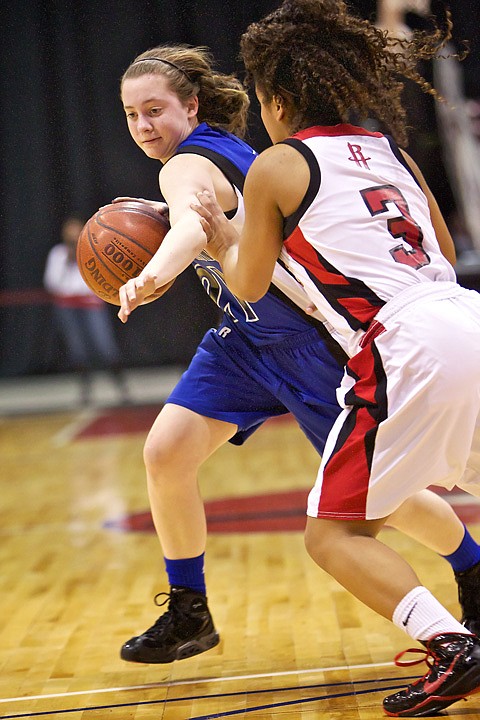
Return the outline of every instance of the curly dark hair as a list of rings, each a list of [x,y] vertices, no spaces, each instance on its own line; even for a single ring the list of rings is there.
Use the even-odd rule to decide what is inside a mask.
[[[402,145],[408,144],[406,111],[402,104],[402,94],[405,78],[413,81],[424,91],[442,100],[433,87],[417,70],[418,61],[437,57],[450,38],[452,25],[448,11],[444,31],[432,18],[433,30],[428,32],[415,31],[410,39],[395,38],[371,23],[354,15],[342,0],[285,0],[280,7],[261,20],[251,24],[241,38],[241,55],[247,71],[247,83],[254,83],[268,100],[280,94],[291,108],[293,131],[315,125],[330,125],[351,121],[353,116],[359,122],[373,117]]]
[[[212,125],[221,127],[243,138],[246,130],[249,102],[248,94],[239,79],[231,74],[224,74],[215,70],[213,58],[208,48],[201,46],[195,47],[183,44],[173,45],[164,44],[150,49],[138,55],[125,71],[121,79],[121,88],[126,79],[133,78],[148,74],[162,75],[168,80],[170,88],[183,102],[193,95],[197,95],[199,103],[198,118],[200,122],[204,121]]]

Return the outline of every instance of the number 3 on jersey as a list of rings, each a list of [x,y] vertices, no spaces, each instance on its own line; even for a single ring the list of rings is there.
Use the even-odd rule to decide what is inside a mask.
[[[406,264],[413,268],[418,269],[430,263],[430,258],[423,248],[423,233],[420,227],[410,215],[408,204],[399,189],[392,185],[379,185],[362,190],[361,194],[366,205],[372,216],[388,211],[387,204],[393,203],[401,214],[399,217],[389,219],[387,223],[388,229],[393,238],[403,238],[405,244],[400,244],[390,249],[390,253],[396,262]],[[411,247],[406,248],[406,244]]]

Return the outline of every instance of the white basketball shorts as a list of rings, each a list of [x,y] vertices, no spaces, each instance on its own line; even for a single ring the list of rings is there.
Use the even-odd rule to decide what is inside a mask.
[[[316,482],[309,496],[307,512],[308,516],[336,519],[374,519],[387,517],[409,496],[433,484],[451,489],[455,484],[476,495],[480,495],[480,294],[451,282],[419,283],[406,289],[380,309],[365,339],[367,344],[348,362],[337,396],[343,409],[329,435]]]

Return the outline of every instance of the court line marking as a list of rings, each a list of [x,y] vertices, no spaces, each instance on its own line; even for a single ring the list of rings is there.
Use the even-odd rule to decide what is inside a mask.
[[[227,693],[216,693],[212,695],[205,695],[170,698],[95,706],[58,709],[54,710],[34,711],[10,715],[1,715],[5,720],[19,718],[28,718],[49,715],[56,715],[75,712],[86,712],[94,710],[109,710],[130,707],[166,704],[196,700],[207,700],[217,698],[226,698],[242,696],[295,691],[307,689],[334,687],[346,685],[353,685],[383,683],[398,680],[390,677],[370,680],[347,681],[330,683],[319,683],[312,685],[281,688],[265,688],[251,691],[246,693],[244,690]],[[250,708],[246,708],[193,718],[189,720],[203,720],[265,709],[321,700],[325,700],[342,697],[349,697],[369,693],[382,692],[404,688],[407,680],[416,679],[409,677],[402,678],[402,685],[375,687],[362,690],[354,689],[348,692],[338,693],[310,698],[301,698],[290,701],[283,701]]]
[[[78,412],[75,418],[69,422],[59,431],[54,435],[51,441],[55,447],[62,447],[68,444],[83,430],[94,420],[99,416],[100,412],[97,408],[89,408]]]
[[[372,688],[361,690],[353,690],[349,692],[331,694],[327,695],[308,698],[303,698],[289,701],[285,701],[252,707],[199,716],[189,718],[189,720],[213,720],[220,718],[260,711],[267,710],[301,704],[355,696],[372,693],[403,689],[406,684],[376,688]]]
[[[260,673],[245,675],[236,675],[208,678],[186,680],[168,681],[163,682],[119,687],[90,689],[79,691],[75,691],[9,698],[0,698],[0,703],[15,702],[78,696],[89,694],[97,694],[159,688],[164,687],[177,687],[200,684],[206,684],[220,682],[232,682],[242,680],[250,680],[263,678],[284,677],[295,675],[304,675],[314,673],[329,672],[345,670],[346,671],[359,669],[363,669],[387,667],[394,667],[394,662],[386,662],[384,663],[374,663],[325,667],[315,668],[300,670],[283,671],[272,673]]]

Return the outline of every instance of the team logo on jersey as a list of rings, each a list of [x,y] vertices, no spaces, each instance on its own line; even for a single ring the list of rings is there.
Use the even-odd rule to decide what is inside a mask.
[[[351,155],[348,159],[351,161],[355,162],[358,167],[362,166],[367,169],[370,169],[367,161],[371,159],[370,157],[365,158],[363,154],[361,146],[356,144],[354,145],[349,142],[347,144],[350,151]]]
[[[212,264],[204,266],[196,262],[193,267],[201,281],[203,287],[211,298],[223,312],[227,314],[232,318],[234,322],[238,322],[240,319],[246,322],[257,322],[259,318],[252,306],[249,303],[238,298],[229,290],[224,280],[221,270]]]

